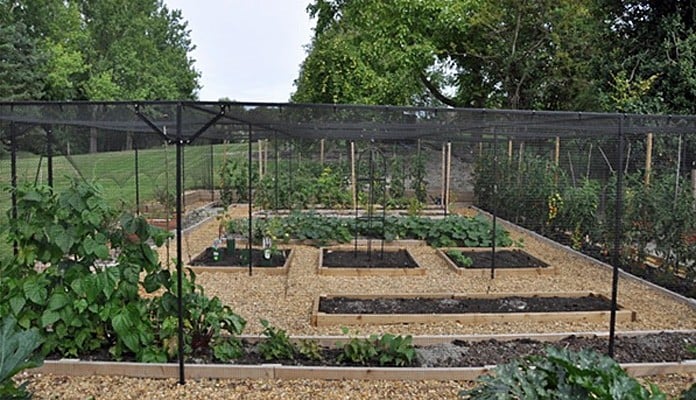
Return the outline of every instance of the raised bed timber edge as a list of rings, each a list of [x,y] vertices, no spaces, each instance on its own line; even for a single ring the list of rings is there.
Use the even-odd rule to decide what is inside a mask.
[[[465,252],[490,252],[491,248],[452,247],[454,248],[438,248],[437,253],[448,265],[454,271],[459,274],[474,277],[485,277],[490,276],[491,271],[490,266],[475,266],[471,268],[460,267],[445,253],[450,250],[455,250]],[[556,266],[547,264],[546,262],[540,261],[547,265],[543,267],[526,266],[522,265],[512,267],[496,266],[494,275],[500,277],[505,276],[546,275],[554,275],[558,273]],[[496,248],[496,252],[508,251],[521,252],[525,255],[529,256],[520,249],[509,247]]]
[[[353,251],[356,247],[345,245],[343,246],[333,246],[329,248],[319,248],[319,259],[317,271],[318,275],[333,276],[420,276],[425,275],[426,270],[419,265],[411,253],[408,248],[403,248],[385,247],[384,252],[387,253],[401,250],[405,251],[408,256],[418,266],[414,268],[393,267],[385,268],[362,266],[358,265],[346,268],[340,267],[324,267],[324,250]],[[372,249],[376,257],[381,250],[379,244],[373,245]],[[368,251],[366,246],[358,246],[357,251],[362,252]]]
[[[495,366],[446,368],[418,367],[341,367],[295,366],[276,364],[246,365],[224,364],[185,364],[185,379],[311,379],[334,380],[354,379],[365,380],[401,380],[405,381],[426,380],[473,380],[490,371]],[[30,371],[34,373],[68,376],[91,376],[96,375],[162,379],[179,377],[178,363],[152,364],[129,362],[106,362],[84,361],[77,359],[64,359],[55,361],[48,360],[40,367]],[[606,332],[585,332],[583,333],[480,335],[458,336],[417,336],[413,338],[414,344],[419,345],[448,342],[457,339],[470,341],[495,339],[500,340],[512,340],[525,338],[552,343],[570,335],[583,336],[607,336]],[[635,377],[682,373],[696,373],[696,360],[687,360],[680,362],[626,363],[620,364],[629,374]],[[292,339],[314,339],[330,345],[340,340],[346,341],[351,338],[341,336],[329,337],[297,337]],[[617,336],[643,335],[657,332],[643,331],[641,332],[618,332]]]
[[[540,312],[468,313],[450,314],[374,314],[358,313],[354,314],[328,313],[319,311],[321,299],[325,298],[340,297],[371,300],[376,299],[410,299],[414,298],[431,299],[465,299],[469,298],[484,299],[494,299],[508,297],[580,297],[593,296],[605,298],[604,296],[590,292],[569,292],[553,293],[496,293],[466,294],[438,293],[371,295],[359,294],[343,294],[319,295],[314,302],[310,323],[314,326],[322,326],[372,324],[433,323],[448,321],[453,321],[463,324],[475,324],[499,322],[530,321],[538,322],[555,321],[577,321],[600,322],[608,321],[610,314],[610,310],[594,311]],[[636,321],[636,312],[618,306],[616,317],[616,322]]]
[[[283,275],[287,274],[290,265],[294,256],[294,250],[291,248],[287,249],[280,249],[288,252],[285,262],[281,267],[264,267],[252,265],[252,274],[259,273],[270,275]],[[242,273],[250,271],[248,266],[213,266],[187,265],[187,268],[191,268],[195,273],[206,272]]]

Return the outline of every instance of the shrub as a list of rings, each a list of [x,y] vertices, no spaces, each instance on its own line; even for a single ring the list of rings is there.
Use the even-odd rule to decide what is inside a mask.
[[[26,186],[17,189],[17,218],[9,220],[8,239],[17,243],[18,253],[11,261],[1,267],[0,316],[12,316],[23,329],[35,328],[42,336],[42,354],[55,353],[62,356],[76,357],[100,349],[107,349],[117,360],[129,354],[141,361],[166,362],[176,349],[175,339],[177,307],[175,282],[168,270],[163,269],[151,244],[161,246],[170,233],[151,226],[142,218],[126,214],[119,217],[102,199],[96,186],[76,181],[61,194],[46,186]],[[191,330],[189,352],[208,346],[215,346],[223,330],[235,334],[240,333],[244,321],[216,298],[207,298],[193,277],[184,281],[186,327]],[[38,261],[46,268],[40,272],[34,267]],[[142,291],[160,296],[141,296]]]
[[[565,349],[547,348],[545,356],[529,356],[495,368],[492,375],[487,375],[479,378],[477,387],[459,392],[461,398],[474,400],[539,399],[575,399],[579,400],[592,399],[630,399],[634,400],[647,399],[666,399],[665,395],[653,384],[648,389],[640,385],[635,379],[631,377],[612,359],[592,351],[573,352]]]

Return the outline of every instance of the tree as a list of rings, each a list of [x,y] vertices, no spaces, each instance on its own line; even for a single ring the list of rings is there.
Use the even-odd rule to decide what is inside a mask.
[[[454,106],[565,109],[592,104],[587,98],[593,86],[589,61],[597,28],[592,1],[530,1],[502,0],[487,1],[471,0],[392,0],[381,2],[362,0],[317,0],[307,8],[317,22],[313,41],[296,83],[295,101],[350,102],[401,104],[444,104]]]
[[[43,58],[41,53],[36,45],[36,41],[28,36],[26,26],[21,22],[6,21],[0,25],[0,100],[8,101],[37,99],[42,96],[42,87],[38,72],[38,68]]]

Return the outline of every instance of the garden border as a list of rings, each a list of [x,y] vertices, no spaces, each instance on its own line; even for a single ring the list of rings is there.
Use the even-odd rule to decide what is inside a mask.
[[[470,247],[446,247],[444,248],[437,248],[437,253],[448,265],[455,273],[473,277],[488,277],[491,273],[491,268],[461,268],[445,253],[450,250],[469,251],[476,252],[491,251],[491,247],[482,248]],[[556,266],[552,265],[536,256],[532,256],[545,263],[547,267],[495,267],[495,276],[512,276],[557,275],[559,272]],[[521,251],[530,256],[522,248],[508,247],[496,248],[496,251]]]
[[[393,298],[482,298],[495,298],[513,296],[531,297],[535,296],[544,297],[560,296],[569,297],[582,297],[590,295],[606,297],[592,292],[536,292],[534,293],[460,293],[382,294],[356,294],[348,293],[320,294],[314,301],[311,318],[311,326],[318,326],[373,324],[432,323],[437,322],[454,321],[465,324],[490,323],[494,322],[533,321],[537,322],[552,321],[575,321],[580,320],[601,322],[609,318],[610,311],[551,312],[489,313],[436,314],[332,314],[319,311],[319,304],[322,297],[348,297],[360,299]],[[618,306],[616,317],[617,321],[636,321],[636,312]]]
[[[352,379],[363,380],[402,380],[406,381],[429,380],[473,380],[491,370],[494,366],[455,368],[411,367],[347,367],[293,366],[270,363],[257,365],[215,364],[186,364],[185,372],[188,379],[303,379],[338,380]],[[43,366],[27,371],[33,373],[69,376],[91,376],[95,375],[161,379],[178,377],[179,370],[177,363],[155,364],[128,362],[106,362],[84,361],[77,359],[46,360]],[[492,339],[502,340],[512,340],[525,338],[552,343],[570,335],[608,337],[608,332],[578,332],[570,333],[474,335],[456,336],[445,335],[435,336],[415,336],[412,342],[417,345],[442,343],[454,340],[481,341]],[[680,373],[696,373],[696,360],[686,360],[681,362],[643,363],[626,363],[621,365],[629,374],[635,377]],[[337,340],[348,341],[351,337],[345,336],[293,336],[291,340],[316,339],[322,344],[334,345]],[[696,334],[694,330],[676,330],[674,331],[633,331],[617,332],[617,336],[635,336],[666,332],[683,332]],[[246,339],[263,340],[261,336],[241,336]]]
[[[426,268],[420,265],[409,249],[407,247],[385,246],[384,252],[392,252],[404,250],[412,260],[416,263],[417,267],[413,268],[402,268],[398,267],[390,268],[352,267],[347,268],[331,267],[323,267],[323,252],[325,249],[345,251],[350,251],[354,249],[354,246],[344,245],[336,245],[338,246],[320,247],[319,250],[317,273],[324,276],[349,276],[353,277],[366,276],[384,276],[388,277],[403,276],[422,276],[426,274]],[[358,246],[358,250],[365,250],[367,246]],[[378,252],[381,251],[373,247],[373,251]]]
[[[525,228],[499,217],[495,217],[497,221],[510,227],[518,230],[548,244],[568,252],[609,270],[613,270],[613,266],[609,264],[585,254],[570,247],[557,242],[529,229]],[[696,299],[689,298],[627,272],[621,268],[618,267],[619,275],[637,282],[641,283],[690,307],[696,310]],[[489,218],[493,217],[491,213],[472,205],[471,208],[484,215]]]
[[[289,253],[286,258],[284,265],[281,267],[264,267],[252,266],[251,271],[254,273],[260,273],[268,275],[285,275],[287,274],[294,255],[294,248],[290,247],[291,248],[282,248],[279,250],[289,250]],[[184,266],[193,270],[196,274],[204,272],[215,273],[219,272],[226,273],[238,273],[249,272],[249,266],[193,266],[188,264]],[[205,248],[203,251],[197,257],[205,252]]]

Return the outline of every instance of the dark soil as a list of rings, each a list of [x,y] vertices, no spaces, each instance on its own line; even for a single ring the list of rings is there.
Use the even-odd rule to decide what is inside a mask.
[[[509,250],[495,251],[494,256],[492,251],[469,251],[465,250],[460,252],[465,256],[470,258],[474,263],[470,266],[465,266],[461,265],[454,260],[450,258],[459,268],[480,269],[487,269],[491,268],[493,257],[495,260],[495,268],[533,268],[548,267],[548,264],[520,250]]]
[[[361,249],[357,251],[347,250],[338,250],[324,249],[322,256],[322,267],[333,268],[418,268],[418,264],[413,259],[406,250],[400,249],[396,251],[391,250],[382,252],[378,247],[369,252]]]
[[[190,264],[194,266],[216,266],[223,267],[227,266],[240,267],[245,267],[249,265],[248,249],[236,249],[230,254],[225,247],[218,250],[218,260],[214,260],[213,248],[209,247],[201,254],[192,260]],[[252,263],[253,267],[282,267],[285,263],[287,257],[283,251],[271,253],[271,259],[264,258],[264,251],[260,249],[252,249]]]
[[[541,355],[547,347],[567,348],[573,350],[589,349],[606,354],[608,343],[608,338],[569,336],[557,342],[544,342],[527,339],[521,339],[506,341],[491,339],[483,341],[469,341],[455,340],[451,342],[428,346],[416,347],[417,357],[411,366],[434,367],[479,367],[506,363],[516,358],[531,355]],[[687,333],[662,333],[648,335],[616,338],[614,357],[616,361],[624,363],[671,362],[695,359],[696,355],[692,349],[696,344],[696,335]],[[244,353],[242,357],[231,362],[237,364],[254,365],[272,362],[287,365],[330,366],[356,366],[347,360],[338,361],[341,348],[319,348],[320,360],[311,359],[297,353],[294,359],[266,360],[259,354],[256,344],[243,341]],[[78,358],[88,361],[115,361],[106,348],[89,354],[81,354]],[[216,363],[209,351],[204,351],[186,359],[186,363]],[[54,361],[63,357],[58,355],[50,355],[45,358]],[[120,361],[135,361],[128,354]],[[367,366],[379,366],[378,362],[370,362]]]
[[[623,261],[620,266],[621,269],[631,274],[681,295],[696,299],[696,283],[693,278],[688,278],[674,274],[673,272],[632,261],[627,262]],[[608,264],[612,265],[611,254],[607,254],[601,250],[599,246],[584,243],[580,251],[585,254]],[[557,233],[546,235],[552,239],[567,246],[571,247],[571,241],[568,235],[564,235]]]
[[[394,298],[362,299],[343,297],[320,298],[319,311],[331,314],[427,314],[502,313],[597,311],[603,311],[610,310],[610,300],[600,296],[589,295],[584,297],[525,297],[515,296],[489,299],[479,298],[467,298],[463,299],[451,298]]]

